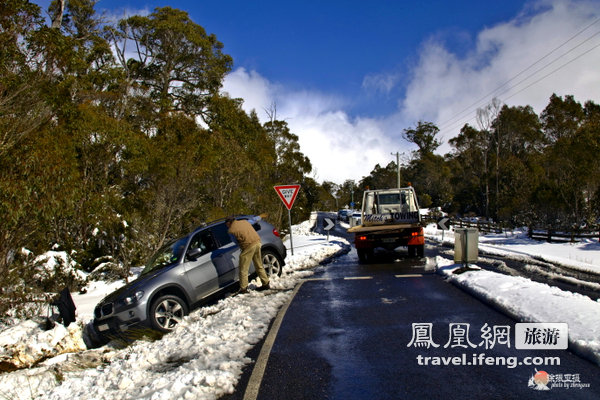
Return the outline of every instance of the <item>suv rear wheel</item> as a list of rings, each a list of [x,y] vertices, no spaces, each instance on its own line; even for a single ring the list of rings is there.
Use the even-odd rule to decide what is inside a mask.
[[[150,317],[153,328],[161,332],[166,333],[171,332],[182,320],[184,316],[188,315],[188,311],[186,303],[175,295],[165,295],[160,297],[152,303],[150,310]]]
[[[265,269],[268,276],[281,276],[282,272],[282,263],[279,257],[276,253],[271,250],[264,250],[261,252],[263,261],[263,266]]]

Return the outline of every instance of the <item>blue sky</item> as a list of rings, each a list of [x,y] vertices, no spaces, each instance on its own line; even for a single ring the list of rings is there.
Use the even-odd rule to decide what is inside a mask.
[[[411,2],[399,0],[351,1],[248,1],[226,0],[204,2],[175,0],[168,3],[137,0],[100,0],[96,8],[114,15],[148,14],[156,7],[168,6],[187,11],[192,19],[224,43],[224,51],[234,58],[234,71],[225,79],[224,89],[234,97],[243,97],[247,110],[255,109],[261,118],[266,119],[265,109],[276,103],[278,117],[287,121],[292,131],[299,136],[301,148],[315,166],[314,178],[342,183],[346,179],[359,180],[370,172],[376,164],[385,165],[395,159],[391,152],[402,152],[406,162],[413,147],[401,138],[402,131],[413,126],[420,120],[434,122],[441,128],[440,138],[445,143],[439,150],[443,154],[452,150],[446,143],[467,122],[476,127],[474,113],[495,95],[508,105],[531,105],[539,114],[552,94],[572,95],[582,103],[590,99],[600,104],[600,47],[600,21],[600,0],[472,1],[431,1]],[[38,4],[47,7],[48,0],[38,0]]]

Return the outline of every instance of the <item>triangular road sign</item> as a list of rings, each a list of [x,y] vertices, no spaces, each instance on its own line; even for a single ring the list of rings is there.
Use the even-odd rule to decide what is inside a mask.
[[[288,210],[291,210],[293,204],[299,191],[301,185],[286,185],[284,186],[276,186],[274,187],[280,197]]]

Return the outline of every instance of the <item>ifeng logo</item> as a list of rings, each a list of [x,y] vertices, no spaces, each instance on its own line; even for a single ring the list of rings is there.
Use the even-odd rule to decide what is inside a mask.
[[[528,383],[528,387],[529,387],[535,390],[549,390],[551,389],[547,386],[549,381],[549,374],[544,371],[539,371],[538,372],[536,368],[536,373],[529,379]]]

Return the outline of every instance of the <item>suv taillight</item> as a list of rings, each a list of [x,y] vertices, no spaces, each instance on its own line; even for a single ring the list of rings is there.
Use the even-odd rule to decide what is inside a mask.
[[[278,231],[274,228],[273,230],[273,234],[278,237],[280,237],[280,235]]]

